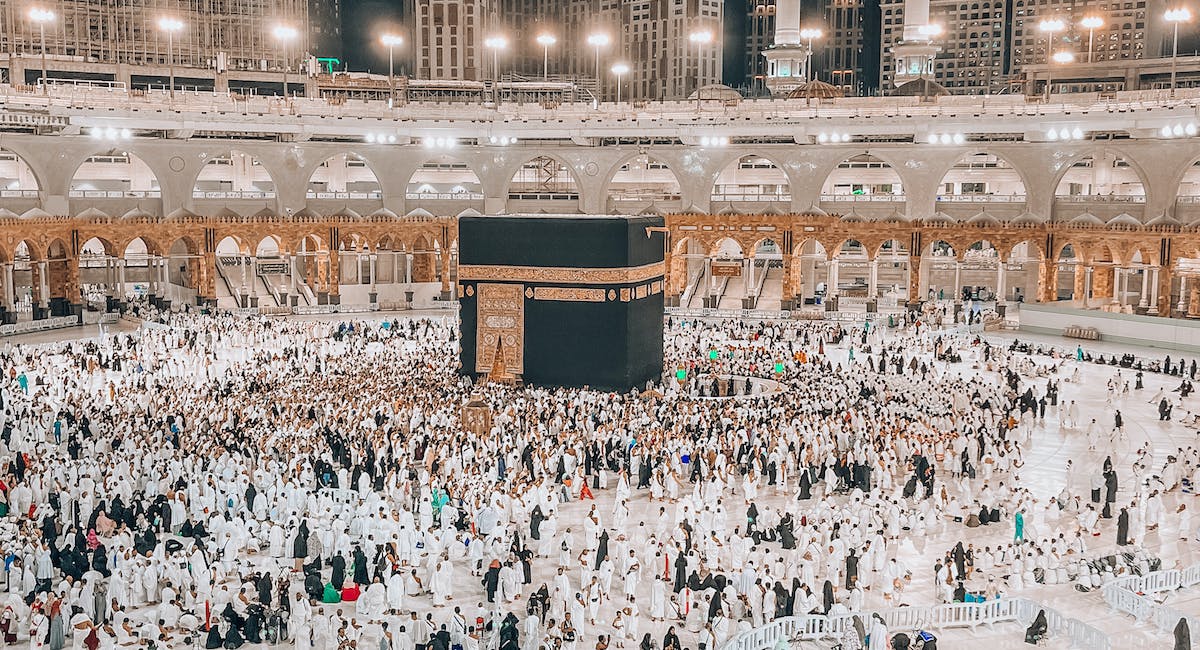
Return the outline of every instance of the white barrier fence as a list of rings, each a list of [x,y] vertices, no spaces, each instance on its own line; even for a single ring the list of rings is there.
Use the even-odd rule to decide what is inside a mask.
[[[1182,570],[1176,569],[1155,572],[1142,576],[1133,576],[1112,581],[1102,587],[1102,593],[1107,604],[1113,609],[1133,616],[1138,622],[1150,622],[1161,632],[1170,634],[1181,618],[1187,619],[1190,630],[1200,630],[1200,620],[1160,603],[1159,596],[1178,589],[1192,587],[1200,584],[1200,565],[1193,565]]]
[[[761,627],[736,635],[725,644],[721,650],[775,650],[781,643],[788,645],[795,640],[837,640],[853,626],[853,618],[857,614],[869,630],[872,614],[879,614],[892,633],[920,630],[938,631],[944,629],[990,627],[998,623],[1030,624],[1040,610],[1046,613],[1049,635],[1068,639],[1072,647],[1090,650],[1112,650],[1111,641],[1102,631],[1079,620],[1067,617],[1053,609],[1024,598],[1007,598],[980,603],[956,603],[922,607],[902,607],[872,612],[827,616],[812,615],[781,618]]]
[[[0,326],[0,336],[7,336],[31,333],[75,326],[79,324],[79,317],[72,315],[38,320],[26,321]]]

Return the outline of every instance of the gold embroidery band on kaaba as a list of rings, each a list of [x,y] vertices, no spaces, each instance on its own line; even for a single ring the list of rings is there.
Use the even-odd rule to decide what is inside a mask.
[[[620,268],[541,267],[493,265],[459,265],[458,270],[459,280],[528,282],[533,283],[562,283],[596,285],[609,285],[642,282],[661,278],[665,272],[665,263],[657,262],[641,266]]]

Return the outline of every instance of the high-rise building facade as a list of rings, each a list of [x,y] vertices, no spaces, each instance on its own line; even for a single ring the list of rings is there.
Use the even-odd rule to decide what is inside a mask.
[[[545,66],[551,79],[579,80],[607,100],[615,99],[617,80],[610,68],[619,61],[630,68],[622,77],[622,98],[632,100],[676,99],[690,95],[697,87],[722,81],[723,23],[724,0],[501,0],[496,24],[487,31],[504,34],[509,40],[509,49],[500,65],[502,72],[510,71],[532,79],[540,78]],[[597,33],[607,36],[610,42],[600,46],[600,82],[588,84],[587,79],[595,80],[597,47],[588,42],[588,37]],[[547,53],[535,40],[541,32],[556,38]],[[691,39],[692,34],[711,34],[708,43]]]
[[[413,16],[415,76],[421,79],[481,80],[486,78],[484,44],[486,25],[493,8],[491,0],[416,0]]]
[[[1046,64],[1055,52],[1070,52],[1080,63],[1088,61],[1090,43],[1092,61],[1097,62],[1151,58],[1170,54],[1170,39],[1164,39],[1161,19],[1165,6],[1163,0],[972,0],[930,0],[928,23],[942,27],[942,31],[932,40],[941,49],[934,61],[931,79],[955,93],[977,93],[1000,92],[1023,79],[1024,66]],[[881,0],[881,82],[886,92],[896,85],[895,61],[892,50],[903,38],[905,0]],[[1044,31],[1039,26],[1045,20],[1061,20],[1062,31]],[[1082,23],[1085,17],[1100,18],[1100,26],[1090,29]]]
[[[315,56],[339,56],[341,51],[340,0],[197,0],[172,4],[158,0],[131,0],[101,3],[88,0],[40,0],[36,6],[53,12],[55,18],[45,23],[46,51],[53,57],[68,57],[78,61],[135,65],[167,65],[169,34],[159,27],[160,18],[169,17],[181,21],[183,28],[173,35],[172,56],[176,65],[200,68],[221,67],[234,70],[279,70],[286,60],[295,69],[308,53]],[[34,5],[22,0],[0,0],[0,51],[27,55],[41,52],[39,25],[31,20],[29,12]],[[285,43],[274,37],[274,27],[284,25],[297,29],[298,37]]]
[[[821,30],[822,36],[814,41],[811,68],[813,78],[838,86],[848,95],[868,95],[876,93],[879,83],[879,0],[801,0],[801,27]],[[737,83],[755,93],[760,91],[767,73],[767,62],[763,53],[773,42],[776,14],[776,0],[726,0],[741,3],[745,16],[735,40],[743,44],[744,78]]]

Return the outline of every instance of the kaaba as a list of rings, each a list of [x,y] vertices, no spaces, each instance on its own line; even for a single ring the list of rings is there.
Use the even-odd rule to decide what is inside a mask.
[[[551,387],[580,387],[624,391],[660,378],[663,370],[664,256],[664,222],[661,217],[524,215],[464,217],[459,220],[458,292],[461,324],[461,372],[473,377]]]

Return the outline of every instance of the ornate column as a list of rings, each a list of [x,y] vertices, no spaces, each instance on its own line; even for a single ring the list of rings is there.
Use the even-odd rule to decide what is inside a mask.
[[[956,303],[960,302],[962,293],[961,290],[962,286],[961,283],[961,261],[955,257],[954,286],[952,290],[952,300]]]
[[[368,258],[369,262],[369,274],[370,278],[369,297],[369,303],[378,303],[377,286],[377,280],[376,276],[377,268],[377,263],[378,253],[371,253]]]
[[[120,302],[124,303],[127,298],[126,288],[127,274],[127,260],[123,259],[116,260],[117,268],[117,297]]]
[[[1073,301],[1079,306],[1086,306],[1087,302],[1087,295],[1089,267],[1080,263],[1076,263],[1074,267],[1072,297]]]
[[[1187,315],[1188,318],[1200,318],[1200,283],[1192,283],[1193,287],[1190,287],[1190,291]]]
[[[793,257],[790,252],[783,252],[782,257],[783,270],[782,279],[782,299],[781,308],[788,309],[795,296],[792,285],[793,279],[793,272],[792,267]]]
[[[1150,283],[1151,268],[1148,266],[1143,266],[1142,271],[1142,284],[1140,293],[1140,297],[1138,305],[1139,308],[1147,308],[1149,303]]]
[[[42,260],[38,262],[39,268],[40,300],[40,304],[43,309],[48,309],[50,302],[50,284],[49,261]]]
[[[257,290],[258,285],[257,258],[256,256],[249,257],[250,289],[250,307],[254,308],[258,307],[259,296]]]
[[[920,281],[921,259],[920,255],[911,255],[909,259],[908,270],[908,287],[907,285],[908,301],[910,304],[919,303],[921,292]]]
[[[3,299],[3,306],[9,309],[13,308],[15,300],[14,275],[14,264],[6,262],[3,266],[2,291]]]
[[[0,296],[3,300],[3,304],[0,307],[0,324],[8,324],[15,321],[15,313],[9,314],[9,310],[14,310],[15,305],[14,292],[14,265],[11,263],[6,263],[2,265],[2,277],[0,277]]]
[[[1006,265],[1003,259],[997,256],[997,304],[1002,305],[1006,303]]]
[[[868,300],[876,300],[878,297],[878,259],[871,259],[869,262],[869,277]]]
[[[1151,285],[1151,298],[1147,315],[1160,315],[1160,304],[1161,267],[1155,265],[1152,269],[1154,276]],[[1169,313],[1169,307],[1165,310]]]
[[[1092,293],[1093,293],[1093,279],[1094,271],[1093,267],[1090,265],[1086,267],[1085,274],[1084,306],[1087,307]]]
[[[1188,287],[1187,288],[1188,280],[1188,276],[1184,275],[1180,275],[1180,285],[1179,300],[1176,306],[1176,310],[1182,313],[1187,309]]]
[[[1119,267],[1114,267],[1113,270],[1110,304],[1121,305],[1124,298],[1121,295],[1123,288],[1122,282],[1126,269]]]
[[[839,258],[836,256],[829,260],[829,270],[827,282],[827,295],[834,297],[838,296],[839,276]]]
[[[454,295],[451,291],[450,282],[450,251],[448,246],[444,246],[441,251],[441,300],[451,300]]]
[[[1037,300],[1044,303],[1053,302],[1057,301],[1058,275],[1058,265],[1054,260],[1044,259],[1041,264],[1039,270]]]
[[[411,284],[413,280],[412,272],[413,264],[413,255],[411,252],[407,252],[405,256],[405,263],[404,284]]]

